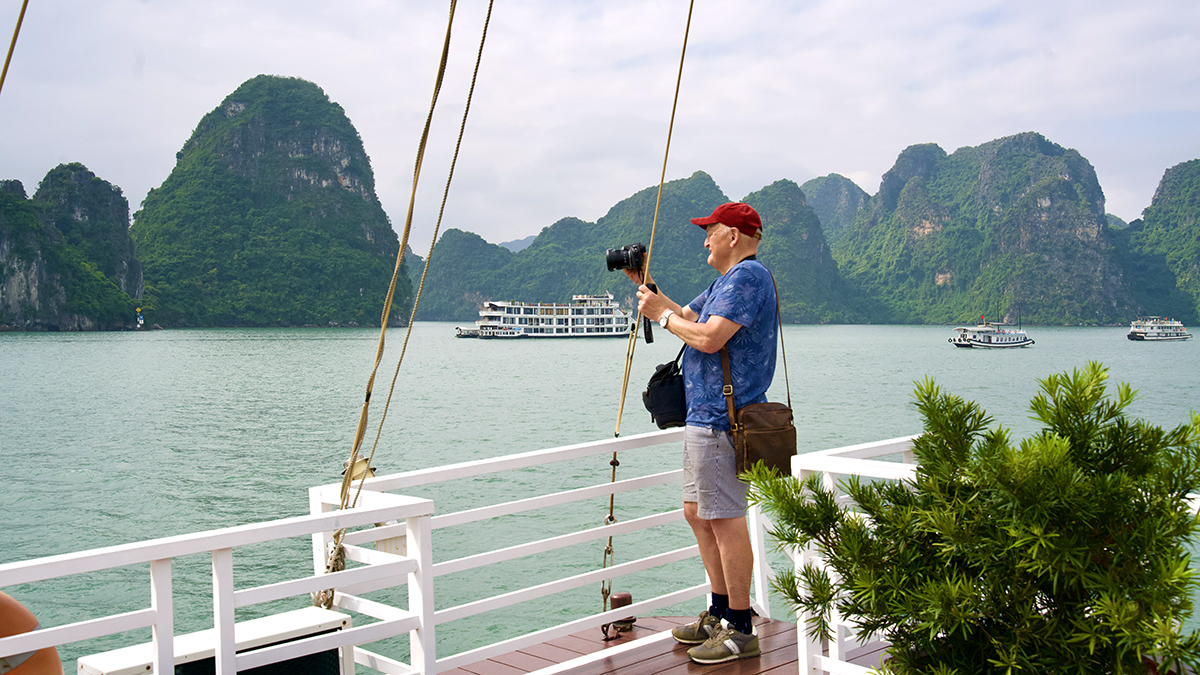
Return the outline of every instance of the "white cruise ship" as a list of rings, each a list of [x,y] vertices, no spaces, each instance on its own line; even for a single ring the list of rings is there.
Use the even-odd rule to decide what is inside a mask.
[[[571,303],[528,303],[513,301],[487,301],[479,312],[480,317],[474,328],[456,327],[456,337],[475,337],[483,339],[595,337],[627,337],[632,325],[633,313],[619,307],[611,293],[600,295],[573,295]]]
[[[1184,340],[1192,337],[1191,333],[1186,332],[1183,324],[1179,321],[1164,317],[1152,316],[1138,318],[1130,323],[1130,330],[1126,337],[1130,340],[1139,341]]]

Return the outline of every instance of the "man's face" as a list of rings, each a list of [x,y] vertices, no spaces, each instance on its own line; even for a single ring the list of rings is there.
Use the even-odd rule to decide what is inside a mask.
[[[721,223],[714,223],[706,227],[706,237],[704,245],[709,251],[707,263],[720,271],[720,263],[732,254],[733,229]]]

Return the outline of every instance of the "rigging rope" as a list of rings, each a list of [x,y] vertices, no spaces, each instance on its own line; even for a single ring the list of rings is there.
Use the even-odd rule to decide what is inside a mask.
[[[677,76],[676,84],[658,189],[650,239],[642,271],[643,279],[648,279],[661,203],[662,195],[679,95],[694,4],[694,0],[690,0]],[[641,317],[639,312],[634,321],[628,341],[623,380],[614,437],[619,437],[623,412]],[[612,578],[601,582],[602,611],[608,611],[611,592]],[[609,535],[604,552],[603,568],[607,568],[614,563],[613,537]],[[606,526],[615,523],[615,493],[610,493],[609,511],[605,521]],[[610,464],[612,468],[612,482],[616,483],[616,474],[619,463],[617,453],[614,451]],[[608,624],[603,629],[607,638]]]
[[[2,90],[3,86],[15,47],[26,10],[28,4],[28,0],[23,0],[15,28],[5,60],[3,68],[0,72],[0,90]]]
[[[431,104],[420,141],[415,165],[411,195],[395,267],[384,305],[379,341],[373,369],[368,381],[365,397],[351,452],[342,481],[339,506],[343,509],[356,505],[365,481],[366,473],[359,483],[352,500],[348,500],[367,424],[369,407],[375,378],[382,359],[388,317],[390,313],[396,284],[411,230],[417,187],[432,120],[445,74],[457,0],[451,0],[448,23]],[[405,337],[366,465],[369,467],[375,455],[415,320],[443,216],[473,97],[494,0],[489,0],[479,48],[452,160],[444,190],[437,220],[417,292],[414,298]],[[325,572],[337,571],[344,568],[343,529],[335,533]],[[314,595],[314,603],[327,608],[332,606],[333,594],[331,589]]]

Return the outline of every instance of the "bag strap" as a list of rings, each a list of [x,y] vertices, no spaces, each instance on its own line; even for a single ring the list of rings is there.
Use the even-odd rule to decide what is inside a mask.
[[[777,325],[780,348],[785,370],[785,386],[787,394],[788,407],[791,408],[790,391],[790,382],[788,376],[785,345],[783,335],[779,297],[777,285],[771,272],[767,270],[772,279],[776,294],[777,318]]]
[[[725,384],[722,391],[727,403],[727,411],[731,433],[736,440],[739,429],[736,420],[733,390],[731,376],[730,359],[727,346],[723,346],[720,351]]]
[[[676,357],[674,361],[677,365],[681,365],[681,360],[687,347],[687,343],[684,343]]]
[[[729,356],[727,344],[720,349],[724,379],[724,385],[722,393],[726,399],[727,409],[731,432],[737,432],[737,427]],[[772,274],[767,270],[771,277],[776,294],[777,324],[778,336],[785,369],[785,386],[787,390],[788,407],[791,408],[790,391],[790,384],[787,373],[786,352],[784,345],[780,306],[777,285]]]

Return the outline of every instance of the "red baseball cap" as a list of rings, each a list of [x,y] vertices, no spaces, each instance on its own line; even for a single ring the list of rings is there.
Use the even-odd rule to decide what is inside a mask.
[[[692,218],[691,222],[702,228],[718,222],[737,229],[747,235],[762,239],[762,224],[759,214],[750,206],[744,203],[732,202],[718,206],[709,217]]]

